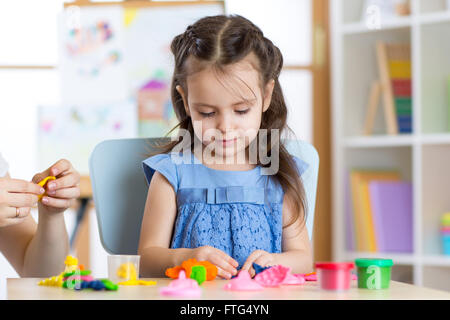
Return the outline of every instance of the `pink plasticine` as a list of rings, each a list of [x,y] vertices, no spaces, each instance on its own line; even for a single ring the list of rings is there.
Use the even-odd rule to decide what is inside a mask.
[[[284,280],[286,277],[290,272],[291,268],[280,265],[277,265],[267,269],[256,275],[254,279],[260,284],[266,287],[275,287],[281,285]]]
[[[196,280],[186,278],[185,270],[181,270],[179,274],[178,279],[174,280],[166,287],[160,288],[159,293],[166,296],[180,296],[199,297],[201,294],[201,290]]]
[[[306,282],[305,278],[298,275],[296,276],[290,273],[288,273],[285,278],[281,284],[282,285],[300,285],[305,283]]]
[[[242,270],[238,273],[237,277],[229,281],[224,287],[225,290],[240,291],[257,291],[265,289],[257,282],[251,279],[250,275],[247,270]]]
[[[63,281],[65,281],[69,279],[70,278],[72,280],[76,280],[89,281],[93,281],[94,279],[93,277],[89,275],[83,276],[77,275],[79,276],[74,275],[69,277],[63,278]]]

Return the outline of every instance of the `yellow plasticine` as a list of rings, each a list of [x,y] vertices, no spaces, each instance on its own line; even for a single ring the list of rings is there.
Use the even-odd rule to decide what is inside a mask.
[[[145,285],[144,286],[156,285],[156,282],[154,281],[136,280],[126,280],[128,281],[120,282],[119,281],[118,285],[131,286]]]
[[[64,263],[67,266],[77,266],[78,264],[78,259],[70,255],[68,255],[65,260]]]
[[[77,258],[70,255],[68,255],[65,260],[64,262],[65,266],[65,269],[63,273],[69,273],[74,271],[79,270],[78,264],[78,260]]]
[[[117,270],[117,276],[124,279],[135,280],[137,280],[137,274],[135,266],[131,263],[127,263],[120,265],[120,266]]]
[[[54,180],[57,178],[53,176],[49,176],[45,178],[38,183],[41,187],[45,187],[43,186],[50,180]],[[40,201],[45,194],[46,193],[39,195],[38,197],[38,201]]]
[[[63,280],[62,275],[58,275],[60,276],[56,276],[42,280],[38,283],[38,285],[43,286],[62,287],[63,283]]]

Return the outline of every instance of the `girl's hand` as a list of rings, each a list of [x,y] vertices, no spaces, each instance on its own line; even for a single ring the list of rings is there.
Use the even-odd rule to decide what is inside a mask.
[[[38,185],[34,183],[23,180],[13,179],[6,177],[4,178],[0,178],[0,227],[4,227],[16,224],[21,222],[29,215],[31,207],[35,206],[38,200],[38,196],[46,191]]]
[[[74,169],[69,161],[64,159],[57,162],[49,168],[41,173],[35,175],[32,180],[33,182],[37,183],[48,176],[55,176],[56,180],[49,181],[46,185],[46,195],[41,200],[40,206],[48,213],[60,213],[64,211],[75,204],[76,200],[80,195],[80,187],[79,189],[80,176],[78,172]]]
[[[194,253],[194,258],[200,261],[208,261],[212,263],[217,266],[218,270],[218,276],[225,279],[231,279],[232,276],[237,274],[238,262],[224,252],[218,249],[211,246],[204,246],[193,249]]]
[[[242,270],[246,270],[250,273],[251,277],[255,277],[255,271],[252,265],[254,262],[262,267],[271,266],[275,265],[275,254],[272,254],[267,252],[263,250],[254,250],[248,257],[242,268]]]

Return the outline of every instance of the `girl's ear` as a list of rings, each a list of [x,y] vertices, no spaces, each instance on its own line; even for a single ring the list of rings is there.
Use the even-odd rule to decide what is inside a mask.
[[[263,101],[263,112],[265,112],[269,107],[271,102],[272,96],[273,91],[275,82],[274,79],[271,79],[266,85],[265,87]]]
[[[190,113],[186,98],[183,88],[179,85],[177,85],[176,88],[177,92],[181,95],[183,102],[185,110],[187,115],[190,116]]]

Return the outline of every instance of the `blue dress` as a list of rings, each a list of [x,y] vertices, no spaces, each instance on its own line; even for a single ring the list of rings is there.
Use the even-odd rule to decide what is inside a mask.
[[[171,248],[195,248],[207,245],[220,249],[236,260],[239,264],[238,270],[253,251],[260,249],[272,253],[280,253],[282,240],[282,208],[284,192],[281,186],[273,176],[261,174],[262,168],[258,166],[251,170],[245,171],[228,171],[212,169],[204,165],[191,153],[184,157],[184,161],[176,153],[153,155],[142,162],[146,178],[149,185],[155,170],[163,175],[171,184],[176,194],[177,208],[177,215],[172,239]],[[309,165],[297,157],[292,157],[295,161],[300,177]]]

